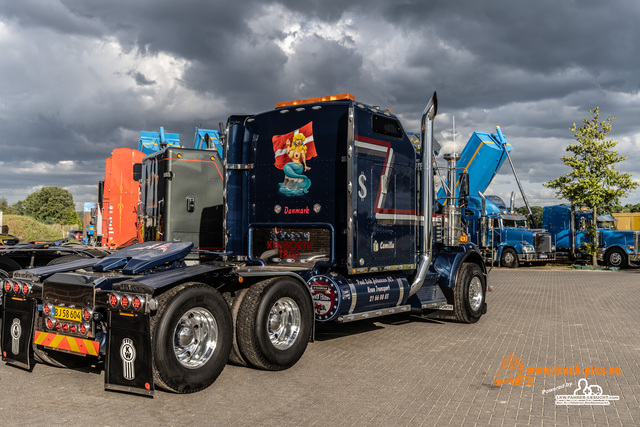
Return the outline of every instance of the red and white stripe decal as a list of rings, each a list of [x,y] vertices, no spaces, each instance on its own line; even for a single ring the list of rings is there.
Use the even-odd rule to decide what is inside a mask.
[[[357,136],[355,140],[356,152],[359,148],[362,151],[370,151],[373,155],[384,157],[382,173],[374,207],[374,213],[377,220],[409,221],[413,222],[423,220],[415,210],[403,209],[394,209],[384,208],[394,157],[394,152],[391,143],[384,141],[362,136]]]

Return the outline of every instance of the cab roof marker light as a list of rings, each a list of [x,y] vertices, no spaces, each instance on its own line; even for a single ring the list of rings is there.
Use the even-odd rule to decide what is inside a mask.
[[[324,102],[344,100],[350,100],[355,101],[355,96],[347,92],[342,94],[332,95],[320,97],[309,98],[303,99],[277,103],[275,108],[287,107],[291,106],[307,104],[320,102]]]

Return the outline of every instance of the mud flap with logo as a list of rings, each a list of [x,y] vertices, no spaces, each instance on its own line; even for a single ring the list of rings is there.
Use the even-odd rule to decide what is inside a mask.
[[[152,367],[153,360],[151,353],[150,328],[149,316],[109,311],[109,330],[107,354],[105,364],[105,390],[119,391],[153,396],[154,390]]]
[[[30,370],[32,366],[32,352],[33,328],[35,309],[35,300],[32,299],[26,300],[9,297],[5,297],[4,304],[4,319],[2,323],[1,344],[2,342],[2,361],[20,366]]]

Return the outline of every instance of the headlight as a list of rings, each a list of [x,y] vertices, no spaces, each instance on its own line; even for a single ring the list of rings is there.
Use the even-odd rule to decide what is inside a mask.
[[[524,245],[523,247],[523,251],[526,253],[530,252],[534,252],[535,251],[533,246],[531,245]]]

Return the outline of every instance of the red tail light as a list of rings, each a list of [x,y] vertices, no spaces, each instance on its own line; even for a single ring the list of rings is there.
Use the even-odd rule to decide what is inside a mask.
[[[89,310],[85,309],[83,309],[82,316],[84,320],[89,321],[91,317],[91,312]]]
[[[71,325],[69,329],[71,330],[69,331],[75,333],[77,328],[76,327],[75,325]]]
[[[109,303],[112,307],[116,307],[118,303],[118,296],[114,294],[110,294],[109,297]]]
[[[23,283],[22,286],[22,292],[25,296],[26,295],[28,294],[30,290],[30,286],[26,283]]]
[[[19,283],[15,282],[13,285],[13,290],[16,294],[20,292],[20,287]]]
[[[44,313],[49,316],[51,309],[49,304],[44,304],[43,309]]]
[[[55,329],[58,330],[60,330],[61,326],[61,325],[60,323],[56,323],[55,325]]]
[[[87,331],[87,327],[84,323],[80,325],[80,331],[82,334],[86,334]]]
[[[129,304],[129,298],[127,295],[123,295],[121,298],[121,304],[124,309],[128,308]]]
[[[10,292],[12,288],[12,286],[11,281],[8,280],[4,282],[4,288],[6,292]]]
[[[53,323],[52,319],[48,318],[46,321],[46,325],[48,329],[52,329],[53,327]]]
[[[68,324],[63,324],[62,326],[62,330],[66,332],[69,328]]]
[[[134,309],[139,310],[142,304],[142,303],[141,299],[137,296],[134,296],[133,299],[133,305]]]

